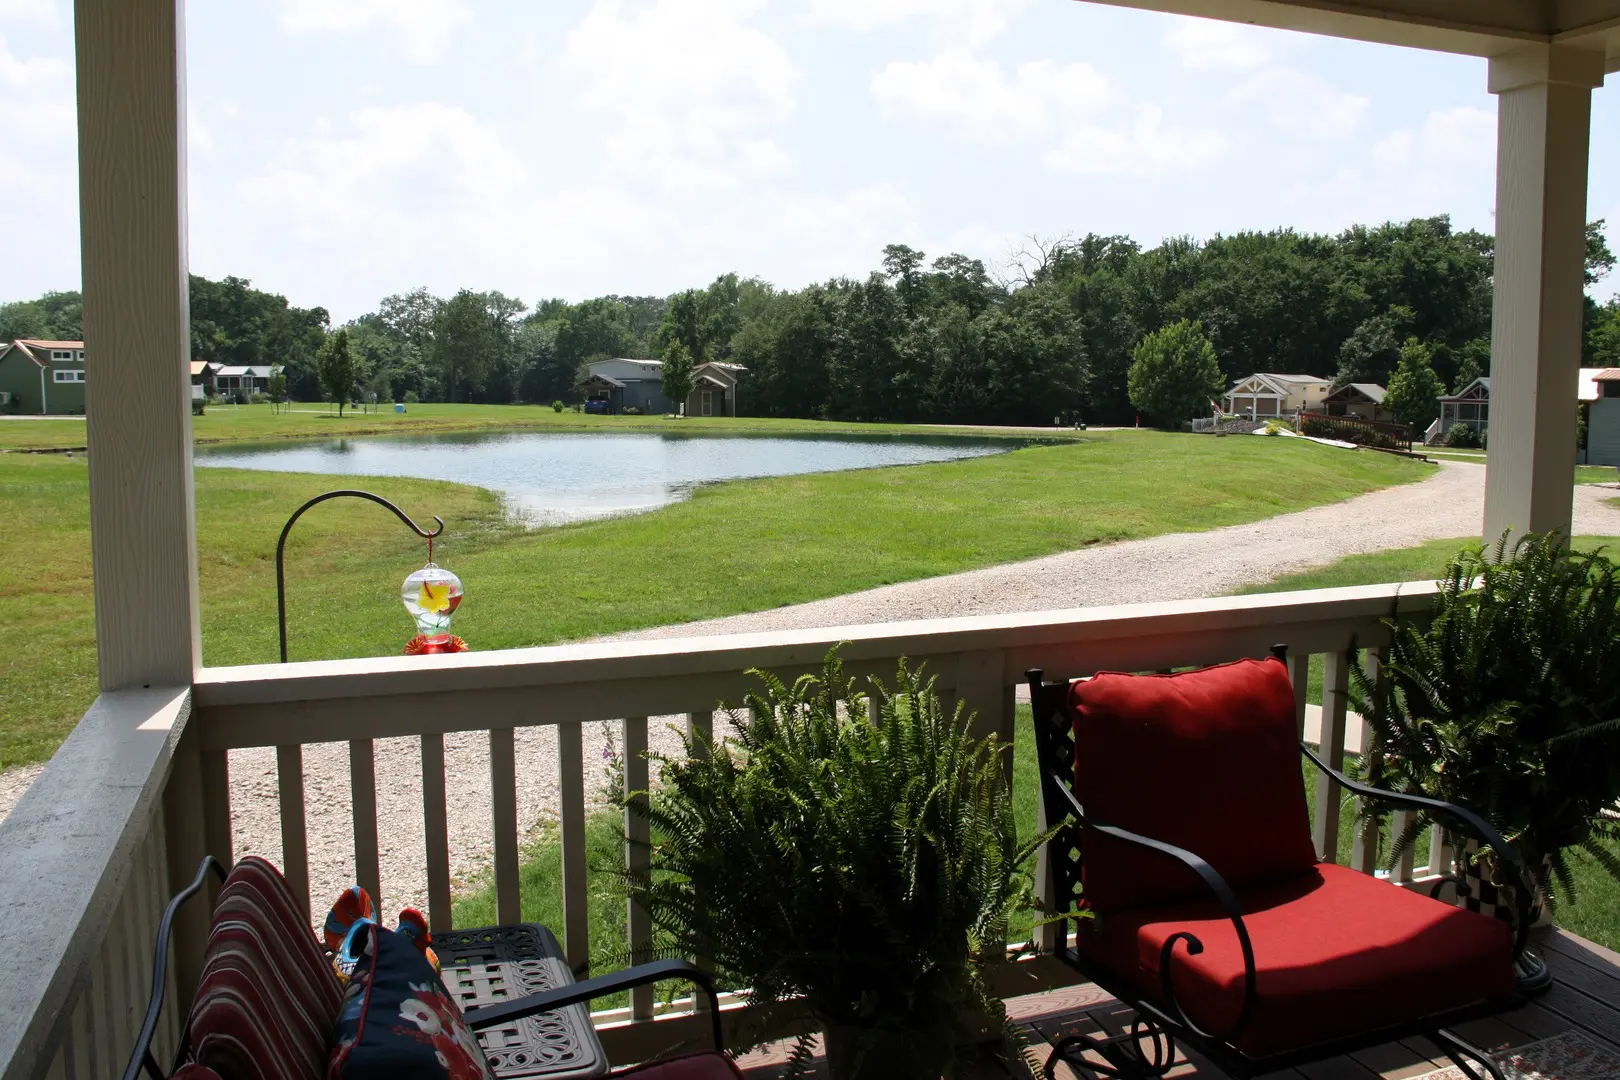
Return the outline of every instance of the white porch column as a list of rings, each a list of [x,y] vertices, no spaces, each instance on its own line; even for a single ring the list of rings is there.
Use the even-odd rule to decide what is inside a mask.
[[[188,686],[200,661],[191,453],[186,214],[183,0],[75,0],[82,267],[93,570],[100,688],[104,691],[143,685]]]
[[[1488,89],[1499,97],[1496,234],[1487,491],[1483,540],[1489,545],[1505,531],[1517,533],[1570,529],[1581,334],[1591,90],[1603,84],[1604,54],[1561,45],[1532,45],[1490,60]]]

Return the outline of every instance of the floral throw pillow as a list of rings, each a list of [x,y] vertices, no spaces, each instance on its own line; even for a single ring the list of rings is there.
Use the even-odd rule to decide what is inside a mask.
[[[404,935],[372,924],[360,951],[334,1033],[334,1046],[328,1065],[328,1080],[418,1080],[494,1080],[477,1040],[424,953]]]

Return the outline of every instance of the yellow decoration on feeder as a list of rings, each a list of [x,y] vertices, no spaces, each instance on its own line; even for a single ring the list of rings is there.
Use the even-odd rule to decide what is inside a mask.
[[[436,614],[451,610],[449,582],[422,581],[418,600],[419,607],[425,611]]]

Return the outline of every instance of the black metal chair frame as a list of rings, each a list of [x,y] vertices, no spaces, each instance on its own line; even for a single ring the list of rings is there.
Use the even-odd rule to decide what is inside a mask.
[[[1198,855],[1174,845],[1088,818],[1074,790],[1074,741],[1069,697],[1070,681],[1046,683],[1043,670],[1027,671],[1046,821],[1057,828],[1047,847],[1060,940],[1058,958],[1136,1012],[1131,1030],[1112,1035],[1074,1035],[1055,1044],[1045,1070],[1050,1080],[1058,1060],[1094,1075],[1126,1079],[1163,1077],[1174,1065],[1174,1043],[1179,1040],[1234,1077],[1244,1078],[1323,1060],[1418,1035],[1432,1039],[1470,1080],[1505,1080],[1487,1053],[1447,1030],[1453,1025],[1494,1015],[1523,1004],[1523,993],[1417,1018],[1404,1024],[1262,1057],[1246,1055],[1234,1045],[1251,1019],[1256,1005],[1256,964],[1240,900],[1218,871]],[[1177,944],[1185,944],[1188,955],[1199,955],[1205,946],[1187,930],[1171,934],[1160,952],[1161,1002],[1145,998],[1130,982],[1068,945],[1069,919],[1080,920],[1074,905],[1080,899],[1083,858],[1082,833],[1085,827],[1176,860],[1195,872],[1233,925],[1245,962],[1244,998],[1237,1021],[1226,1031],[1208,1032],[1193,1022],[1177,1002],[1171,964]],[[1426,812],[1477,838],[1491,849],[1517,885],[1513,949],[1515,964],[1524,953],[1530,923],[1529,908],[1532,893],[1520,858],[1492,826],[1472,811],[1454,804],[1367,786],[1330,767],[1302,741],[1300,753],[1347,792],[1383,806]],[[1091,1063],[1075,1052],[1090,1049],[1108,1064]],[[1272,646],[1271,655],[1286,661],[1286,646]]]
[[[642,986],[670,980],[687,980],[708,999],[708,1015],[715,1052],[725,1052],[718,994],[711,975],[691,963],[676,958],[651,962],[520,998],[468,1010],[464,1016],[471,1030],[478,1031]],[[211,872],[223,883],[227,871],[212,855],[203,857],[193,880],[170,900],[161,918],[154,953],[152,992],[140,1033],[123,1075],[123,1080],[138,1080],[144,1068],[152,1080],[164,1080],[182,1067],[190,1055],[188,1026],[182,1025],[180,1039],[170,1074],[164,1073],[150,1050],[164,1001],[172,926],[180,907],[204,889]]]

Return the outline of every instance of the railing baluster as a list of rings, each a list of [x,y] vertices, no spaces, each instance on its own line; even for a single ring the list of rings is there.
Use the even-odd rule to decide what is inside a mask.
[[[1303,741],[1305,734],[1305,723],[1311,654],[1290,652],[1287,659],[1287,669],[1293,687],[1296,721],[1297,737]]]
[[[1377,867],[1378,849],[1382,825],[1389,815],[1375,812],[1362,817],[1358,824],[1352,854],[1351,868],[1366,874],[1375,874]],[[1354,742],[1364,762],[1371,745],[1371,730],[1364,715],[1357,713],[1352,716],[1347,713],[1346,742]],[[1364,654],[1364,669],[1376,691],[1383,678],[1382,657],[1377,650],[1369,649]],[[1364,804],[1358,799],[1356,803],[1358,817],[1364,813]]]
[[[623,740],[624,786],[626,794],[649,789],[649,763],[645,756],[648,746],[648,720],[644,717],[625,719]],[[634,798],[634,806],[627,805],[624,811],[624,826],[626,834],[626,868],[632,876],[646,874],[649,864],[650,824],[645,816],[646,797]],[[641,963],[651,959],[652,929],[650,915],[631,899],[627,904],[627,933],[631,964]],[[650,1019],[654,1014],[654,986],[648,985],[630,990],[632,1019]]]
[[[558,724],[558,761],[561,828],[564,946],[567,963],[582,978],[589,971],[589,935],[587,867],[585,840],[582,725],[580,721],[566,721]]]
[[[1346,652],[1332,652],[1324,656],[1323,704],[1322,708],[1319,754],[1331,768],[1340,769],[1343,763],[1348,696],[1348,667],[1352,657]],[[1313,837],[1320,859],[1336,863],[1340,816],[1340,789],[1325,772],[1318,777],[1313,828]]]
[[[687,713],[687,735],[694,740],[695,757],[705,757],[710,754],[713,741],[713,711],[700,711]],[[692,998],[694,1012],[708,1011],[707,999],[703,994],[694,992]],[[691,961],[700,968],[709,970],[708,957],[699,955],[691,957]],[[700,904],[702,900],[701,894],[697,899]]]
[[[368,738],[349,741],[349,760],[356,881],[370,893],[379,915],[385,909],[380,883],[380,865],[376,797],[375,758],[374,742]]]
[[[1454,873],[1451,853],[1446,841],[1444,828],[1435,824],[1431,829],[1427,874],[1433,876],[1445,876]]]
[[[300,902],[307,918],[310,911],[310,895],[302,756],[302,746],[297,744],[276,746],[282,849],[282,873],[291,891]]]
[[[1397,883],[1408,883],[1414,878],[1415,846],[1421,836],[1414,838],[1413,843],[1407,847],[1391,868],[1391,880]],[[1403,832],[1409,827],[1414,815],[1408,811],[1396,811],[1391,818],[1391,840],[1392,844],[1398,841]]]
[[[514,728],[496,728],[489,732],[494,859],[497,907],[497,921],[502,925],[522,922],[518,846],[515,744]]]
[[[449,931],[454,927],[450,891],[446,780],[443,734],[430,734],[420,736],[426,864],[430,931],[437,933]]]
[[[205,751],[200,754],[205,842],[210,852],[228,867],[234,863],[228,757],[228,751]]]
[[[697,748],[699,755],[706,755],[708,746],[713,742],[713,713],[709,711],[691,712],[686,714],[686,723],[688,736],[698,741]]]

